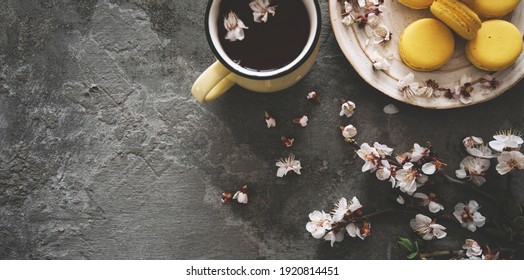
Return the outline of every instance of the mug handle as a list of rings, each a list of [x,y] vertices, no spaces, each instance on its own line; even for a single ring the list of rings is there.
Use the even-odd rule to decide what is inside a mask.
[[[223,94],[235,84],[233,80],[228,76],[233,74],[220,62],[216,61],[201,74],[194,83],[192,87],[192,94],[198,101],[202,103],[206,103],[214,100]]]

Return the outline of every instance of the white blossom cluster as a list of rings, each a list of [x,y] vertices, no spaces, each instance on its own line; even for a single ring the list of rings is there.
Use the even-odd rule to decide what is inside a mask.
[[[486,144],[482,138],[474,136],[467,137],[463,140],[463,144],[466,150],[469,155],[464,158],[460,164],[460,169],[455,171],[457,178],[469,181],[478,186],[482,185],[486,182],[485,175],[491,164],[490,159],[497,158],[496,170],[500,175],[504,175],[516,170],[524,170],[524,155],[519,151],[524,141],[520,135],[512,130],[503,131],[493,136],[494,140]]]
[[[357,198],[353,197],[351,201],[348,202],[346,198],[341,198],[331,213],[316,210],[309,214],[310,221],[306,225],[307,230],[315,239],[323,239],[330,242],[332,247],[335,242],[340,242],[344,239],[345,233],[352,237],[358,237],[363,240],[371,234],[371,224],[366,220],[361,218],[362,214],[361,208],[363,207]]]

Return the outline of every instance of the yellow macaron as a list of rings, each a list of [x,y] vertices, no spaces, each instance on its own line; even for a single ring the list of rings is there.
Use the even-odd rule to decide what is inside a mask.
[[[453,54],[455,46],[455,41],[451,30],[444,24],[438,20],[433,18],[425,18],[416,21],[407,26],[404,30],[399,40],[399,50],[400,56],[405,64],[411,68],[420,71],[431,71],[439,68],[450,60]]]
[[[434,0],[398,0],[398,2],[410,8],[415,9],[425,9],[430,7]]]
[[[467,40],[475,39],[477,32],[481,27],[481,21],[477,14],[474,12],[464,4],[456,0],[434,0],[434,1],[430,8],[431,12],[457,33],[458,35]]]
[[[518,28],[511,23],[503,20],[494,19],[483,22],[482,27],[478,32],[477,38],[469,42],[466,46],[466,54],[471,63],[482,70],[489,71],[496,71],[504,69],[508,67],[514,63],[522,52],[523,46],[522,35]]]
[[[499,18],[504,16],[508,14],[515,9],[520,2],[520,0],[461,0],[480,16],[487,18]]]

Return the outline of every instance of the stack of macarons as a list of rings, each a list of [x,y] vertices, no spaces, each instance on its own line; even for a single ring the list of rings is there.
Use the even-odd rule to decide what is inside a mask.
[[[453,54],[455,46],[455,39],[450,28],[458,35],[468,41],[466,48],[466,54],[471,63],[480,69],[488,71],[497,71],[507,68],[515,62],[523,50],[523,41],[521,31],[511,23],[500,19],[494,19],[508,14],[519,4],[520,0],[460,0],[399,0],[400,3],[414,9],[424,9],[429,8],[436,18],[425,18],[411,23],[403,32],[399,41],[399,48],[400,56],[405,64],[411,68],[420,71],[430,71],[438,69],[449,61]],[[485,19],[483,23],[480,18]]]

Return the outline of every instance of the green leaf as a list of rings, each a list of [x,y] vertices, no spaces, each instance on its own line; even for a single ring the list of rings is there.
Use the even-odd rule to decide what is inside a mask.
[[[512,220],[522,215],[523,214],[522,209],[522,208],[519,203],[518,203],[511,199],[507,199],[504,205],[504,211],[507,216]]]
[[[506,231],[493,228],[488,228],[484,229],[484,231],[485,233],[497,239],[502,240],[508,240],[508,235]]]
[[[418,251],[416,252],[414,252],[406,256],[408,259],[413,259],[418,255]]]
[[[523,230],[524,228],[524,216],[520,216],[518,217],[513,220],[513,227],[519,230]]]
[[[400,247],[403,248],[409,252],[412,252],[416,247],[413,243],[409,238],[406,238],[400,237],[397,242]]]

